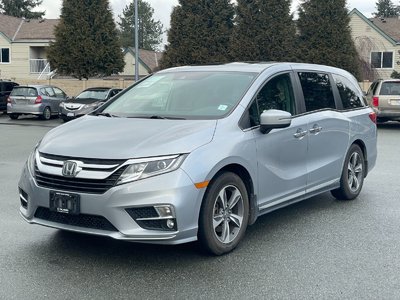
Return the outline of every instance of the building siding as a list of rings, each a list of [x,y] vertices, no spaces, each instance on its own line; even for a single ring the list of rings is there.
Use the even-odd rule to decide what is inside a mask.
[[[49,45],[46,43],[14,43],[10,44],[10,42],[2,36],[0,34],[0,47],[3,48],[7,47],[10,48],[10,57],[11,59],[9,64],[0,63],[1,79],[9,79],[13,80],[24,79],[36,79],[38,76],[38,74],[30,74],[30,47],[33,46],[43,47],[47,47]]]
[[[125,56],[124,54],[124,59],[125,63],[124,70],[120,75],[127,76],[134,76],[135,68],[135,57],[130,52],[126,52]],[[149,73],[145,67],[141,64],[139,64],[139,76],[145,76],[149,75]]]
[[[400,56],[399,54],[400,46],[392,43],[373,27],[362,19],[362,18],[355,13],[351,15],[350,26],[352,30],[352,37],[355,43],[357,49],[362,59],[367,62],[371,64],[371,52],[393,52],[393,68],[383,69],[374,69],[376,73],[378,78],[389,78],[393,71],[394,70],[400,72]]]

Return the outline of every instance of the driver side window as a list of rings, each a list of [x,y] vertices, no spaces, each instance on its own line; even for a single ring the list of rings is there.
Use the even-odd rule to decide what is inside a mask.
[[[279,75],[269,80],[258,93],[250,107],[248,112],[249,116],[250,127],[258,126],[260,123],[260,115],[265,111],[271,109],[281,110],[286,111],[294,115],[295,113],[295,100],[291,78],[289,73],[285,74]]]

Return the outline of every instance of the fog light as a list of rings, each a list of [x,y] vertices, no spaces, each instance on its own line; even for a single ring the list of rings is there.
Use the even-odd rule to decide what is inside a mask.
[[[171,229],[174,228],[175,224],[174,220],[168,219],[166,225],[167,223],[167,227]]]
[[[25,191],[20,188],[19,189],[19,194],[21,206],[26,209],[27,209],[28,205],[28,195]]]
[[[165,218],[175,218],[175,212],[173,206],[167,205],[161,205],[157,206],[154,206],[154,207],[158,213],[160,217]]]

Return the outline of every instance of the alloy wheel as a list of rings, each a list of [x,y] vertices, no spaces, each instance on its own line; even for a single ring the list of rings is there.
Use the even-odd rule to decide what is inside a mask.
[[[49,108],[47,107],[46,107],[43,113],[44,117],[45,120],[49,120],[51,117],[51,112]]]
[[[217,198],[215,199],[213,211],[213,227],[215,235],[219,241],[225,244],[231,243],[237,236],[242,226],[244,214],[244,207],[242,194],[238,188],[232,185],[229,185],[222,188],[218,194]]]
[[[362,182],[363,170],[363,164],[360,156],[357,152],[353,152],[349,160],[348,165],[348,185],[351,191],[353,192],[357,192]]]

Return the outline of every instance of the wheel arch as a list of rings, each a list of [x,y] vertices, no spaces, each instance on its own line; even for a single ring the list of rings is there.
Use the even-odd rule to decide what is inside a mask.
[[[364,158],[365,165],[364,178],[367,177],[369,167],[368,169],[367,149],[365,143],[360,139],[358,139],[354,141],[350,146],[354,144],[359,146],[363,154]]]
[[[240,177],[245,185],[248,194],[249,202],[249,218],[248,225],[252,225],[256,221],[258,214],[258,209],[257,200],[254,183],[253,179],[249,171],[245,167],[240,164],[236,163],[232,163],[225,166],[218,170],[212,178],[210,182],[211,183],[220,175],[226,172],[230,172],[235,174]]]

